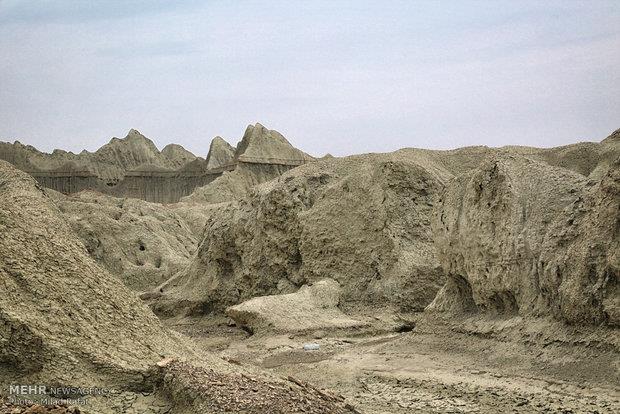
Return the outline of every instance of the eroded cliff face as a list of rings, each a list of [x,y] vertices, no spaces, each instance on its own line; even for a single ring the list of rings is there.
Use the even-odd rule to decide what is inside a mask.
[[[254,186],[273,179],[294,168],[314,160],[314,158],[295,148],[277,131],[268,129],[258,123],[254,125],[249,125],[236,149],[225,143],[221,138],[217,137],[212,141],[210,154],[207,160],[207,166],[213,166],[218,171],[223,171],[222,175],[214,179],[212,183],[196,189],[192,194],[182,199],[183,201],[203,203],[218,203],[236,200],[246,196]]]
[[[589,180],[582,175],[522,156],[505,153],[490,158],[479,168],[454,179],[441,195],[433,215],[433,234],[439,260],[450,279],[428,310],[481,310],[501,313],[543,316],[551,314],[568,322],[593,324],[604,323],[618,325],[618,221],[620,217],[618,190],[618,163],[613,164],[601,181]]]
[[[569,149],[550,149],[473,147],[450,151],[402,150],[395,153],[324,159],[295,168],[280,177],[253,188],[248,196],[222,206],[207,222],[204,237],[190,266],[171,279],[151,298],[153,308],[162,314],[221,312],[226,306],[257,296],[293,292],[302,285],[326,278],[334,278],[343,288],[343,306],[388,306],[403,310],[421,310],[435,300],[429,309],[496,312],[529,315],[549,315],[579,323],[615,322],[616,244],[596,248],[597,254],[583,252],[586,229],[577,228],[571,248],[566,240],[550,245],[552,239],[561,233],[563,215],[579,200],[596,200],[594,188],[614,188],[597,182],[597,173],[618,148],[612,139],[599,144],[576,144]],[[572,266],[574,275],[557,283],[553,275],[563,254],[576,257],[593,256],[596,269]],[[201,190],[229,188],[226,174]],[[609,225],[618,216],[610,213],[600,226]],[[580,158],[577,153],[598,155]],[[597,223],[591,217],[583,223]],[[238,189],[241,196],[248,186]],[[584,310],[576,312],[578,302]],[[594,282],[582,285],[589,278]],[[615,208],[607,205],[606,212]],[[217,201],[231,200],[232,196]]]
[[[326,159],[298,167],[273,180],[256,187],[248,197],[224,206],[208,220],[200,247],[190,266],[164,285],[153,301],[153,308],[166,315],[182,312],[200,312],[221,311],[227,306],[255,296],[293,292],[304,284],[327,278],[335,279],[343,288],[343,302],[346,306],[358,304],[394,307],[405,310],[422,310],[432,299],[444,281],[443,273],[435,256],[430,225],[430,219],[434,198],[454,172],[472,166],[490,150],[482,148],[447,152],[443,160],[435,151],[405,150],[392,154],[356,156],[343,159]],[[451,158],[458,158],[460,162],[450,163]]]
[[[86,189],[121,197],[132,197],[160,203],[172,203],[189,194],[196,188],[207,184],[217,177],[220,173],[212,174],[198,173],[184,170],[183,167],[197,159],[193,154],[179,145],[171,144],[167,146],[160,152],[151,140],[132,129],[124,139],[112,138],[109,143],[92,153],[83,150],[79,155],[57,149],[51,154],[43,153],[30,146],[25,146],[18,142],[12,144],[0,142],[0,157],[33,176],[42,186],[67,194],[75,193]]]
[[[612,326],[620,327],[620,157],[609,168],[606,174],[593,186],[587,186],[584,196],[568,207],[553,223],[543,246],[543,253],[539,262],[546,283],[541,284],[541,289],[553,314],[565,320],[575,323],[602,323]]]
[[[90,190],[118,197],[130,197],[158,203],[175,203],[191,194],[190,202],[213,203],[232,200],[246,195],[252,186],[276,177],[294,167],[309,162],[314,158],[295,148],[279,133],[258,124],[248,126],[236,150],[219,136],[212,140],[206,160],[195,156],[180,145],[169,144],[160,152],[152,141],[132,129],[124,139],[114,138],[94,153],[84,151],[78,155],[57,149],[51,154],[45,154],[30,146],[25,146],[20,143],[0,143],[0,159],[4,159],[32,175],[43,186],[67,194]],[[207,186],[224,174],[228,176],[211,187]]]
[[[16,141],[14,144],[6,143],[0,143],[0,157],[26,172],[37,171],[41,172],[54,171],[60,172],[81,171],[88,171],[104,182],[112,182],[122,179],[126,172],[134,170],[143,165],[152,165],[155,169],[174,170],[197,158],[193,154],[179,145],[173,144],[166,147],[160,152],[152,141],[133,128],[124,139],[113,138],[106,144],[93,153],[86,151],[77,154],[61,150],[56,150],[51,154],[42,153],[31,146],[24,145]]]

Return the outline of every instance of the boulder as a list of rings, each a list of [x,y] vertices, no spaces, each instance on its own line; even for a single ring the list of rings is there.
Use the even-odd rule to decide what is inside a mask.
[[[341,293],[341,289],[337,282],[326,278],[311,285],[304,285],[296,293],[257,297],[226,309],[226,314],[234,320],[236,324],[244,329],[254,333],[261,331],[284,332],[293,332],[317,330],[325,330],[362,327],[364,323],[350,318],[338,309]]]

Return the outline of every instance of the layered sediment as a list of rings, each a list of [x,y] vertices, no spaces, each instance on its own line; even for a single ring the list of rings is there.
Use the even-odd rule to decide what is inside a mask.
[[[206,160],[198,157],[176,144],[170,144],[160,152],[152,141],[132,129],[124,139],[115,138],[93,153],[86,151],[76,154],[56,149],[51,155],[43,153],[30,146],[19,143],[0,143],[0,157],[33,176],[42,186],[67,194],[76,193],[85,190],[91,190],[117,197],[129,197],[157,203],[176,203],[183,197],[189,196],[198,188],[206,186],[225,173],[239,169],[239,173],[232,176],[240,184],[228,186],[229,191],[212,198],[216,201],[243,196],[251,186],[275,177],[293,167],[312,160],[310,156],[296,149],[279,133],[257,124],[248,126],[237,150],[220,137],[213,138]],[[195,197],[203,202],[205,197]]]

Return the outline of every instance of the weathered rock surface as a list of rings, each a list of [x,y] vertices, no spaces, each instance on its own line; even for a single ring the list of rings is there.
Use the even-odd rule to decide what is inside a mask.
[[[0,273],[0,381],[3,385],[19,383],[79,383],[86,380],[88,384],[140,383],[143,374],[164,355],[183,347],[164,330],[157,318],[119,281],[95,263],[61,217],[58,210],[30,176],[14,168],[4,161],[0,161]]]
[[[14,144],[6,143],[0,143],[0,158],[10,162],[24,171],[89,171],[98,178],[106,181],[122,179],[125,173],[146,164],[165,169],[176,169],[196,158],[193,154],[179,145],[174,144],[166,146],[161,153],[152,141],[136,130],[132,128],[124,139],[112,138],[109,143],[103,146],[94,152],[83,151],[79,154],[56,149],[52,154],[43,153],[30,146],[26,146],[16,141]]]
[[[450,279],[428,310],[460,311],[480,309],[495,312],[543,316],[550,314],[572,323],[618,323],[618,249],[620,210],[618,164],[613,165],[604,178],[598,183],[574,172],[518,155],[506,153],[494,156],[477,169],[462,175],[450,183],[440,198],[433,217],[433,233],[438,256]]]
[[[402,310],[422,310],[432,302],[449,273],[450,278],[434,304],[434,308],[468,310],[477,309],[538,314],[547,313],[554,293],[538,294],[546,276],[538,275],[535,261],[547,248],[547,230],[557,217],[578,197],[592,197],[585,190],[618,149],[614,139],[610,138],[599,144],[577,144],[569,148],[537,150],[521,147],[498,149],[475,147],[451,151],[403,150],[394,153],[323,159],[296,168],[280,177],[253,188],[250,195],[224,207],[207,221],[204,237],[192,264],[164,284],[151,306],[161,314],[218,312],[229,306],[256,296],[291,293],[302,285],[333,277],[342,286],[344,306],[369,305],[393,306]],[[199,191],[216,201],[227,201],[215,198],[240,183],[225,175]],[[442,217],[446,223],[432,228],[431,217]],[[601,301],[613,303],[606,293],[594,295]],[[595,151],[597,156],[581,158],[574,154]],[[590,321],[614,319],[601,313]],[[474,270],[482,275],[474,282],[468,280]],[[230,192],[240,197],[249,186]],[[606,315],[615,311],[601,310]]]
[[[222,138],[217,135],[211,142],[208,155],[206,161],[206,169],[213,169],[222,168],[233,163],[234,161],[235,148],[233,147]]]
[[[132,129],[124,139],[112,138],[109,143],[92,153],[86,151],[76,154],[56,149],[52,154],[43,153],[30,146],[25,146],[17,141],[13,144],[0,142],[0,158],[10,162],[18,168],[29,173],[43,186],[67,194],[87,190],[91,190],[120,197],[131,197],[156,202],[166,203],[177,202],[181,197],[189,194],[196,188],[213,181],[220,173],[213,175],[202,171],[197,172],[184,169],[185,166],[197,160],[195,156],[180,145],[170,144],[160,152],[151,140]]]
[[[256,124],[248,126],[241,141],[237,146],[234,156],[235,160],[243,162],[267,164],[292,165],[302,165],[314,158],[295,148],[278,132],[274,130],[269,130],[259,123]]]
[[[183,197],[192,195],[190,201],[217,203],[232,200],[247,194],[250,187],[278,176],[288,170],[309,161],[313,158],[295,148],[279,133],[257,124],[248,128],[236,150],[220,137],[213,138],[206,160],[195,156],[179,145],[169,144],[160,152],[150,140],[134,129],[123,139],[114,138],[94,153],[83,151],[78,155],[57,149],[51,154],[43,153],[30,146],[25,146],[18,142],[13,144],[0,142],[0,159],[4,159],[32,175],[43,186],[67,194],[90,190],[118,197],[130,197],[158,203],[176,203]],[[216,180],[223,173],[229,175],[212,186],[200,189]]]
[[[0,288],[0,389],[5,390],[9,384],[45,384],[49,387],[101,387],[133,393],[157,393],[175,403],[174,413],[207,412],[263,412],[268,407],[274,407],[273,412],[352,413],[341,398],[309,386],[292,385],[254,370],[228,364],[219,358],[196,351],[189,340],[166,330],[159,321],[138,298],[92,259],[61,217],[60,212],[31,177],[0,160]],[[116,397],[107,395],[94,402],[98,408],[92,412],[117,412],[126,405]],[[48,407],[5,404],[13,412],[47,412]],[[248,385],[263,392],[241,395]],[[66,412],[61,406],[53,411]]]
[[[161,314],[174,314],[182,308],[192,312],[222,311],[225,307],[257,296],[292,292],[305,284],[328,278],[338,281],[343,289],[344,304],[360,302],[411,310],[421,310],[431,301],[443,283],[443,273],[435,256],[430,225],[433,198],[455,172],[473,168],[489,150],[484,147],[443,153],[419,150],[405,150],[392,154],[356,156],[343,159],[331,158],[300,166],[278,178],[256,187],[249,197],[224,207],[209,219],[197,254],[190,266],[161,287],[162,293],[152,305]]]
[[[132,289],[138,291],[153,289],[175,273],[187,266],[199,243],[208,216],[211,210],[210,206],[202,206],[179,203],[168,206],[130,198],[116,198],[93,192],[85,191],[74,195],[66,196],[51,190],[46,190],[75,233],[82,241],[91,257]]]
[[[296,293],[257,297],[226,309],[226,313],[241,327],[254,333],[266,330],[276,332],[291,332],[362,327],[363,323],[349,317],[337,308],[340,301],[341,289],[337,282],[330,279],[326,279],[317,282],[310,286],[304,285]]]
[[[224,173],[213,181],[201,188],[197,188],[191,195],[181,200],[204,203],[217,203],[235,200],[246,196],[255,185],[274,179],[290,169],[314,160],[314,158],[295,148],[277,131],[268,129],[258,123],[247,127],[243,137],[235,149],[218,137],[212,141],[210,154],[215,153],[215,160],[211,162],[211,154],[207,161],[209,168],[215,167],[225,169]]]

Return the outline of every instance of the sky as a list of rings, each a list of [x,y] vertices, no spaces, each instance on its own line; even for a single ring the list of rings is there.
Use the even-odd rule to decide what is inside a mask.
[[[294,1],[185,1],[143,0],[69,1],[0,0],[0,140],[25,142],[47,152],[57,148],[74,151],[93,150],[134,128],[153,140],[160,148],[169,143],[179,143],[199,156],[206,156],[211,139],[218,134],[234,145],[240,140],[247,125],[258,122],[285,135],[293,145],[317,157],[329,153],[338,156],[369,152],[386,152],[405,147],[445,149],[473,145],[523,145],[547,147],[587,140],[599,141],[620,127],[620,1],[388,1]]]

